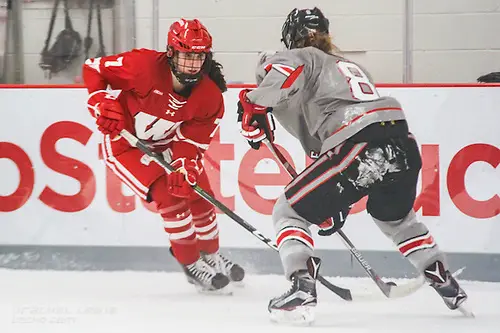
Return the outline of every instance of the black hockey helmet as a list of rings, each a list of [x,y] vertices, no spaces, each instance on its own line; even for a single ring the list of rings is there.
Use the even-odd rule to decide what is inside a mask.
[[[500,72],[492,72],[481,76],[477,78],[477,82],[484,83],[500,83]]]
[[[324,15],[319,8],[315,7],[312,9],[302,9],[300,10],[296,8],[291,11],[288,15],[285,22],[282,27],[282,38],[281,40],[285,45],[288,50],[296,47],[296,43],[309,35],[310,32],[320,32],[329,33],[329,20]]]

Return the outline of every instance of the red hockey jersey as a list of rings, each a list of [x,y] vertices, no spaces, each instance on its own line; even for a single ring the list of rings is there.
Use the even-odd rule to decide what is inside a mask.
[[[208,76],[204,75],[191,91],[187,98],[174,92],[170,67],[165,53],[146,49],[137,49],[124,53],[98,58],[87,59],[83,67],[83,78],[90,94],[108,88],[121,91],[118,99],[126,113],[126,129],[158,150],[171,149],[173,161],[179,157],[200,158],[209,145],[218,127],[224,112],[224,106],[222,93],[217,86]],[[120,139],[117,145],[124,146]]]

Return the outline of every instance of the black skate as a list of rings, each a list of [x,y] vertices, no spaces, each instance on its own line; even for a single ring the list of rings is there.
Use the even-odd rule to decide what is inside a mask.
[[[427,267],[424,272],[426,279],[442,298],[447,307],[452,310],[460,309],[459,310],[466,315],[470,316],[468,311],[462,308],[462,304],[466,301],[468,297],[464,290],[460,286],[457,281],[448,270],[444,270],[444,264],[440,261],[436,261]]]
[[[291,276],[292,284],[291,288],[281,296],[271,299],[268,306],[270,314],[271,320],[278,322],[285,322],[299,324],[310,324],[314,319],[314,315],[312,308],[316,306],[317,302],[316,283],[317,276],[321,262],[319,258],[311,257],[307,261],[307,270],[302,270],[294,272]]]
[[[236,283],[236,285],[242,285],[242,281],[245,275],[245,270],[239,265],[234,263],[222,255],[218,251],[212,254],[202,253],[203,258],[216,272],[221,273],[229,277],[230,281]]]
[[[195,263],[188,265],[181,265],[189,283],[193,284],[200,292],[207,293],[213,293],[226,295],[231,294],[231,291],[227,288],[230,281],[228,277],[222,274],[217,272],[200,257]],[[174,255],[172,250],[170,247],[170,253]]]

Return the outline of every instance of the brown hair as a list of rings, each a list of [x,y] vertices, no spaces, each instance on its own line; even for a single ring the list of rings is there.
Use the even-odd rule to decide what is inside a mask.
[[[208,74],[209,78],[216,84],[219,89],[223,92],[227,91],[227,86],[225,78],[222,72],[223,67],[220,63],[213,59],[213,54],[209,53],[205,62],[203,68],[204,73]]]
[[[337,55],[341,55],[341,51],[337,46],[333,44],[331,37],[328,33],[322,32],[316,32],[311,34],[306,38],[305,38],[298,43],[300,47],[306,47],[311,46],[321,50],[327,53]]]

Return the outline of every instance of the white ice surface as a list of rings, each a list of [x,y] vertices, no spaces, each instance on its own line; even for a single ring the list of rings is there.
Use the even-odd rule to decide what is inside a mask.
[[[158,332],[173,333],[239,332],[266,333],[314,332],[345,333],[387,333],[391,332],[404,333],[469,333],[500,332],[500,283],[461,282],[470,295],[469,306],[476,314],[476,319],[463,318],[460,313],[448,310],[434,291],[426,286],[405,299],[358,303],[349,303],[340,299],[323,287],[319,287],[319,304],[316,311],[316,322],[310,327],[290,327],[270,323],[267,312],[267,303],[270,298],[285,291],[290,286],[283,277],[273,275],[248,275],[245,288],[235,288],[233,296],[210,296],[198,294],[180,273],[108,272],[61,272],[0,270],[0,333],[26,332],[105,333],[121,332],[146,333]],[[353,289],[377,292],[370,279],[332,278],[333,282]]]

